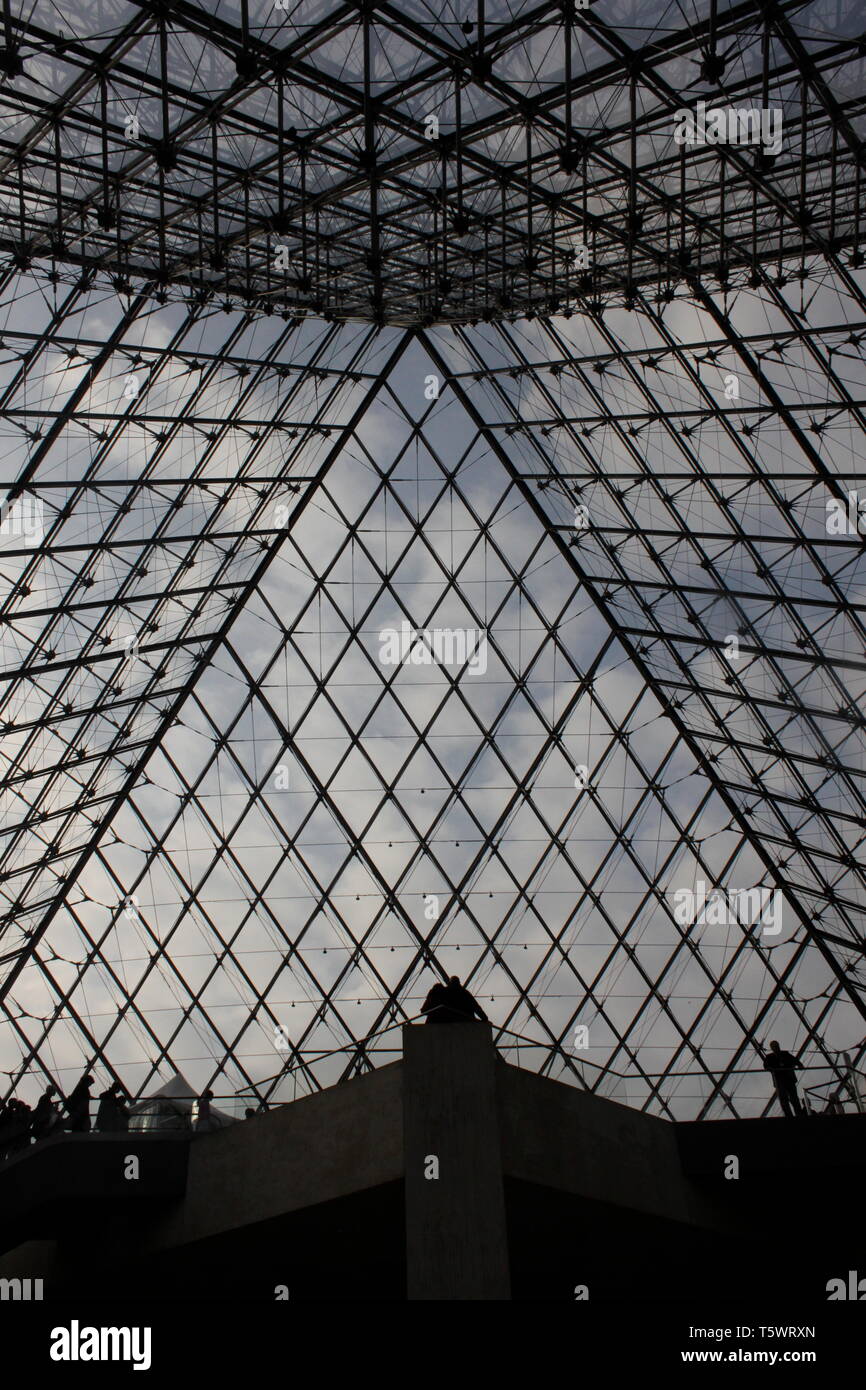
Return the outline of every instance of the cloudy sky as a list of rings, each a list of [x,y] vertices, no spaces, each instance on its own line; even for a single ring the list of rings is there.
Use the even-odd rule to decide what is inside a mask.
[[[278,1101],[399,1055],[399,1024],[415,1015],[437,971],[467,979],[492,1020],[505,1057],[673,1117],[762,1113],[770,1094],[755,1047],[776,1036],[826,1080],[841,1048],[859,1053],[864,1021],[844,990],[863,993],[863,561],[859,536],[827,533],[827,501],[865,484],[862,445],[862,274],[815,257],[793,263],[785,283],[718,288],[699,306],[685,290],[596,314],[424,331],[241,313],[49,278],[47,262],[4,274],[0,296],[0,372],[6,496],[16,482],[42,503],[42,542],[3,527],[3,970],[12,980],[0,1025],[0,1070],[31,1101],[50,1075],[67,1091],[85,1064],[145,1095],[178,1071],[225,1099],[253,1091]],[[486,634],[484,672],[382,662],[380,633],[399,624]],[[674,895],[703,885],[728,893],[760,886],[778,893],[779,933],[735,921],[678,923]]]

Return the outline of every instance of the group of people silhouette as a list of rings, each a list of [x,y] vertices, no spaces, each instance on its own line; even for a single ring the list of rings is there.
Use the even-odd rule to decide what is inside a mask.
[[[446,984],[438,982],[432,986],[420,1011],[426,1015],[426,1024],[436,1024],[471,1021],[476,1019],[480,1021],[487,1021],[487,1016],[469,991],[461,983],[457,976],[451,976]]]
[[[130,1097],[121,1083],[116,1081],[99,1094],[95,1122],[91,1123],[91,1094],[94,1084],[93,1074],[86,1071],[64,1100],[55,1085],[49,1085],[34,1106],[14,1097],[4,1102],[0,1097],[0,1161],[13,1156],[33,1143],[62,1132],[75,1133],[120,1133],[129,1131]],[[211,1107],[213,1092],[207,1089],[198,1099],[190,1126],[194,1133],[206,1132],[217,1126]],[[247,1117],[256,1112],[248,1109]]]
[[[41,1140],[61,1131],[85,1134],[91,1130],[90,1107],[93,1076],[86,1071],[64,1101],[55,1085],[49,1085],[33,1107],[14,1097],[5,1102],[0,1098],[0,1158],[8,1157],[28,1147],[31,1142]],[[99,1132],[125,1132],[128,1128],[129,1112],[126,1093],[120,1082],[115,1082],[99,1095],[95,1127]]]

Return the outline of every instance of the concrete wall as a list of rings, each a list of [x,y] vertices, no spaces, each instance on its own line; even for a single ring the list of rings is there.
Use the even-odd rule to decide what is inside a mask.
[[[506,1220],[496,1096],[497,1060],[488,1023],[404,1027],[404,1106],[403,1117],[408,1298],[416,1300],[451,1299],[508,1299],[510,1295]]]
[[[147,1243],[153,1249],[205,1238],[402,1178],[402,1067],[396,1062],[371,1073],[216,1132],[195,1138],[190,1145],[187,1194],[184,1204],[157,1224]]]
[[[719,1218],[716,1210],[683,1177],[674,1124],[562,1084],[500,1063],[497,1068],[503,1171],[509,1176],[666,1219],[714,1224]]]

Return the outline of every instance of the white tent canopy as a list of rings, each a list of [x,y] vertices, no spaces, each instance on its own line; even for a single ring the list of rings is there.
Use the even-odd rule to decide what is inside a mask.
[[[157,1123],[142,1123],[132,1126],[136,1128],[155,1128],[170,1127],[171,1118],[182,1118],[194,1124],[198,1111],[199,1095],[182,1074],[176,1071],[169,1080],[151,1095],[135,1103],[130,1109],[130,1117],[140,1116],[144,1120],[151,1120]],[[210,1111],[212,1127],[217,1128],[234,1123],[235,1117],[212,1105]]]

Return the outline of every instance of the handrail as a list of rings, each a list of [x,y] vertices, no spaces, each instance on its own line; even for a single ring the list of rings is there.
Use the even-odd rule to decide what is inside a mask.
[[[562,1080],[570,1076],[586,1084],[584,1070],[588,1068],[598,1074],[598,1083],[640,1083],[652,1081],[689,1080],[705,1081],[709,1079],[753,1075],[765,1077],[769,1075],[765,1066],[706,1069],[702,1071],[626,1072],[590,1060],[581,1050],[550,1052],[550,1040],[529,1037],[491,1023],[494,1045],[503,1052],[516,1053],[519,1067],[521,1052],[542,1050],[563,1064]],[[378,1042],[389,1034],[425,1019],[424,1013],[417,1013],[358,1039],[334,1048],[304,1050],[273,1075],[230,1092],[212,1094],[213,1104],[219,1109],[220,1102],[238,1104],[244,1101],[275,1108],[290,1101],[262,1101],[259,1094],[263,1087],[291,1078],[297,1082],[298,1075],[306,1066],[351,1053],[359,1053],[359,1059],[367,1053],[402,1055],[402,1047],[381,1047]],[[866,1094],[866,1072],[851,1066],[843,1049],[836,1054],[845,1062],[804,1064],[796,1069],[799,1073],[831,1072],[830,1077],[803,1087],[805,1095],[817,1094],[823,1088],[835,1086],[836,1094],[826,1099],[851,1099],[862,1111]],[[853,1082],[856,1077],[864,1082],[862,1098]],[[139,1105],[149,1100],[158,1101],[158,1097],[141,1097],[132,1104]],[[200,1098],[192,1091],[189,1096],[176,1098],[195,1102]],[[678,1099],[693,1098],[678,1090]]]
[[[696,1081],[709,1084],[716,1078],[754,1075],[768,1080],[770,1074],[764,1065],[674,1072],[626,1072],[591,1061],[579,1050],[550,1054],[550,1041],[525,1035],[491,1024],[494,1044],[505,1057],[512,1056],[517,1066],[521,1066],[521,1054],[542,1050],[561,1064],[556,1079],[582,1085],[585,1089],[602,1094],[627,1086],[656,1081]],[[426,1016],[420,1013],[336,1048],[303,1050],[274,1075],[259,1082],[256,1087],[246,1086],[227,1098],[236,1102],[245,1099],[272,1109],[291,1102],[299,1095],[298,1083],[306,1066],[325,1060],[356,1054],[360,1062],[368,1053],[401,1055],[403,1048],[380,1046],[381,1040],[398,1029],[423,1021]],[[853,1078],[861,1078],[863,1093],[866,1097],[866,1073],[850,1067],[840,1049],[837,1063],[809,1063],[797,1068],[804,1078],[823,1073],[823,1078],[803,1087],[804,1094],[817,1096],[823,1088],[836,1087],[836,1095],[828,1098],[850,1100],[862,1111],[861,1086],[852,1085]],[[283,1080],[294,1082],[292,1099],[260,1101],[257,1092],[270,1085],[275,1091]],[[705,1100],[705,1085],[696,1090],[676,1088],[676,1100]],[[586,1076],[586,1068],[597,1074],[593,1077]],[[314,1093],[302,1090],[301,1094]]]
[[[757,1074],[767,1074],[765,1066],[728,1068],[706,1068],[702,1071],[626,1072],[590,1061],[578,1052],[569,1055],[563,1051],[559,1053],[563,1060],[571,1060],[583,1067],[587,1066],[605,1074],[623,1080],[690,1078],[697,1076],[721,1076]],[[260,1085],[278,1079],[311,1062],[316,1062],[357,1050],[362,1052],[368,1042],[426,1017],[420,1013],[379,1031],[332,1049],[304,1051],[302,1059],[285,1066],[271,1077],[264,1078]],[[494,1034],[493,1040],[495,1045],[505,1036],[513,1038],[526,1049],[550,1049],[550,1040],[531,1038],[491,1024]],[[797,1071],[832,1070],[832,1063],[804,1064]],[[252,1089],[248,1086],[229,1094],[240,1096]],[[390,1052],[402,1052],[402,1048],[376,1050]],[[854,1070],[866,1080],[866,1072]],[[838,1056],[844,1055],[840,1048]]]

